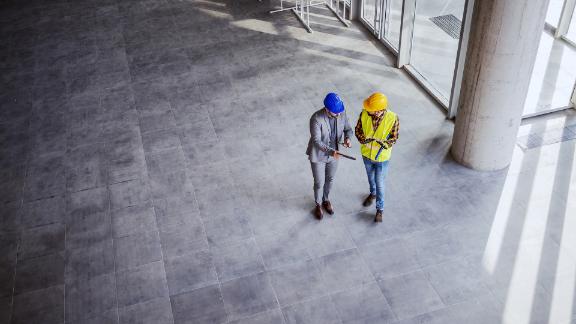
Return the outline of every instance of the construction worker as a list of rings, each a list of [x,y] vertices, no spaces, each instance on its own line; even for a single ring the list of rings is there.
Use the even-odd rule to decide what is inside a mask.
[[[314,212],[315,217],[320,220],[323,218],[322,206],[331,215],[335,212],[329,198],[330,191],[338,165],[339,155],[338,151],[341,140],[344,140],[342,145],[346,147],[351,147],[351,143],[350,139],[352,130],[345,112],[344,103],[336,93],[329,93],[324,100],[324,107],[314,113],[310,119],[310,135],[311,135],[306,153],[309,157],[314,181],[314,194],[316,205]]]
[[[392,151],[392,147],[396,142],[398,138],[399,128],[399,120],[397,115],[388,109],[388,99],[383,93],[375,92],[363,102],[363,109],[359,117],[355,130],[355,134],[361,145],[361,152],[368,178],[370,192],[362,204],[366,207],[371,205],[376,198],[376,210],[375,222],[382,222],[383,212],[385,200],[385,179],[387,174],[389,161]]]

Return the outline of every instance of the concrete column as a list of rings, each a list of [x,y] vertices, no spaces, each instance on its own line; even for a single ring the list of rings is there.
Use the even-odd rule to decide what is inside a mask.
[[[513,151],[541,35],[543,31],[548,4],[548,0],[475,0],[465,65],[453,141],[451,151],[454,158],[460,163],[468,167],[479,170],[497,170],[507,167],[510,163]]]

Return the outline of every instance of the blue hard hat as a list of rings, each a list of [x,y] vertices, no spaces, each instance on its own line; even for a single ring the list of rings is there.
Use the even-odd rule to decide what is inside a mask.
[[[335,114],[337,114],[341,113],[345,110],[343,101],[341,99],[336,93],[331,93],[327,94],[324,100],[324,106],[331,112]]]

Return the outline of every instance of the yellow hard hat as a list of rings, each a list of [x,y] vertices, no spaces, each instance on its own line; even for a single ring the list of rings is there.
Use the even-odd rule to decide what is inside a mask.
[[[366,99],[365,99],[363,103],[364,109],[368,112],[374,112],[383,110],[387,109],[388,103],[388,101],[387,96],[379,92],[376,92],[371,95]]]

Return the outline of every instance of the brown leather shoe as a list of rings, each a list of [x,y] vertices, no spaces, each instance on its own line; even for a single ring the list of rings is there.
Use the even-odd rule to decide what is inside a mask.
[[[331,215],[333,215],[334,211],[332,206],[330,202],[330,201],[327,200],[323,202],[322,205],[327,212]]]
[[[383,212],[380,210],[378,210],[376,214],[375,219],[374,221],[378,223],[382,222],[382,220]]]
[[[375,195],[369,194],[365,199],[363,203],[363,206],[367,207],[371,206],[374,201],[376,197]]]
[[[323,212],[321,206],[318,204],[317,203],[314,212],[315,217],[319,220],[322,220],[323,216]]]

